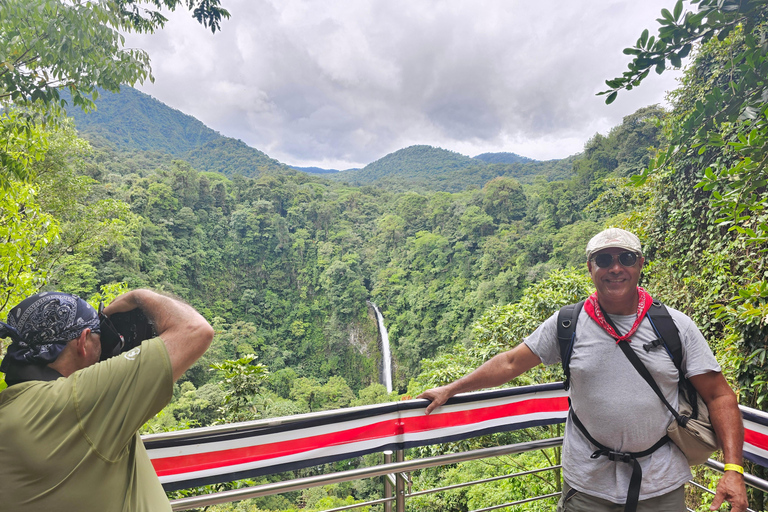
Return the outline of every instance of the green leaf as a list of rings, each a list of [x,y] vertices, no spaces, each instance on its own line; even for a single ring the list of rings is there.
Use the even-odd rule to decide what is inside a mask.
[[[679,19],[682,13],[683,9],[683,2],[682,0],[678,0],[674,8],[674,16],[675,20]]]
[[[606,104],[610,104],[613,103],[617,96],[618,92],[619,91],[614,91],[606,98],[605,102]]]
[[[698,28],[701,24],[704,18],[708,15],[708,11],[701,11],[694,14],[688,13],[692,15],[686,17],[686,25],[692,28]]]
[[[717,35],[717,39],[722,42],[726,39],[732,30],[734,26],[727,26],[721,30]]]
[[[646,28],[642,33],[637,45],[637,46],[641,47],[645,47],[647,41],[649,36],[649,32]]]

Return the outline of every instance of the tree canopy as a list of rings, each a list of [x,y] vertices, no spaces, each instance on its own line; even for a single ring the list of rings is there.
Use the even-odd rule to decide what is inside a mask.
[[[66,87],[74,105],[87,110],[92,108],[100,90],[119,91],[121,85],[153,80],[148,54],[144,50],[125,47],[125,38],[119,31],[151,32],[163,27],[167,19],[156,9],[165,8],[172,10],[180,6],[190,9],[199,22],[213,31],[219,30],[221,19],[229,17],[229,13],[219,5],[219,0],[104,0],[95,2],[83,0],[1,0],[0,5],[0,154],[0,186],[5,186],[10,175],[20,179],[27,179],[29,158],[19,154],[41,155],[40,132],[35,132],[35,125],[56,122],[65,103],[59,91]]]

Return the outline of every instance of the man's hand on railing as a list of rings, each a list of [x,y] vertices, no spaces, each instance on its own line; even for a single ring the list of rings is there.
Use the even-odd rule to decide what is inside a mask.
[[[425,413],[429,414],[436,408],[443,404],[450,398],[456,394],[497,387],[508,382],[541,363],[540,358],[532,352],[530,348],[523,342],[510,350],[496,355],[471,373],[447,385],[431,389],[424,392],[416,397],[429,399],[433,402],[427,407]]]
[[[432,402],[426,407],[425,414],[430,414],[433,410],[442,405],[455,394],[455,393],[450,390],[451,385],[447,385],[428,390],[420,394],[415,398],[424,398],[429,400]]]
[[[731,512],[746,512],[748,504],[744,479],[744,476],[734,471],[726,471],[719,480],[716,490],[716,494],[709,510],[718,510],[724,501],[728,501],[731,505]]]

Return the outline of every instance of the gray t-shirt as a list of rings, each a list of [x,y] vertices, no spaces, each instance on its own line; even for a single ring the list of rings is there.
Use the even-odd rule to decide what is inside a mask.
[[[674,418],[652,389],[632,365],[614,340],[582,309],[577,322],[575,342],[570,364],[570,397],[573,409],[592,437],[604,445],[617,451],[636,452],[648,449],[666,434],[666,427]],[[617,503],[625,503],[632,469],[631,464],[610,461],[607,457],[590,458],[596,447],[589,442],[572,422],[567,421],[563,449],[563,477],[574,489]],[[639,461],[643,471],[640,501],[669,493],[691,479],[690,467],[682,453],[671,441]],[[646,317],[631,339],[630,345],[654,378],[672,407],[678,406],[678,372],[663,345],[647,351],[642,346],[657,338]],[[668,308],[680,335],[683,352],[682,366],[686,377],[721,370],[701,333],[690,318],[678,311]],[[557,338],[557,312],[537,328],[524,342],[546,365],[557,364],[561,360]],[[610,315],[611,319],[621,333],[629,332],[637,316]]]

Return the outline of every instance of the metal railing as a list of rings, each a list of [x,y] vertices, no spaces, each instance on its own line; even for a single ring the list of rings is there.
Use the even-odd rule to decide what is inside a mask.
[[[405,499],[459,488],[550,471],[558,471],[562,466],[557,465],[420,491],[411,492],[410,472],[435,467],[488,458],[522,453],[556,447],[562,445],[562,437],[540,440],[405,461],[401,451],[394,452],[396,461],[392,462],[392,452],[384,453],[384,464],[375,466],[306,477],[175,500],[171,502],[172,510],[176,512],[214,505],[267,496],[367,478],[384,477],[384,498],[357,503],[327,510],[324,512],[338,512],[382,504],[385,512],[397,512],[405,512]],[[560,496],[560,491],[475,510],[471,512],[484,512]],[[768,493],[768,481],[745,473],[746,485]],[[724,468],[722,463],[711,459],[704,465],[722,474]],[[706,493],[715,494],[711,489],[692,481],[688,483]],[[756,512],[748,508],[747,512]],[[695,512],[688,507],[688,512]]]
[[[562,437],[558,437],[502,446],[412,460],[402,462],[402,452],[397,456],[401,461],[386,463],[381,465],[295,479],[205,495],[179,499],[171,502],[172,510],[179,511],[277,494],[366,478],[395,475],[395,495],[371,502],[361,503],[333,510],[342,510],[383,503],[388,504],[395,503],[397,512],[404,510],[406,480],[402,474],[418,470],[480,459],[521,453],[555,447],[562,444]],[[437,492],[443,488],[430,491]]]
[[[376,505],[386,512],[404,512],[407,499],[458,488],[548,471],[557,471],[553,490],[559,490],[559,465],[433,489],[412,491],[410,472],[440,466],[555,447],[561,445],[562,437],[405,461],[402,449],[470,439],[479,435],[564,423],[568,408],[566,395],[561,383],[546,384],[472,393],[455,397],[445,404],[441,414],[426,418],[423,414],[424,400],[412,400],[278,418],[271,418],[236,424],[149,435],[143,438],[153,464],[167,490],[184,489],[301,469],[375,453],[384,453],[384,463],[375,466],[324,474],[174,500],[171,504],[174,512],[278,494],[362,479],[383,477],[384,494],[380,499],[339,507],[325,512],[332,512]],[[741,406],[745,428],[744,457],[759,466],[768,467],[768,413]],[[475,511],[481,512],[559,496],[558,491]],[[746,484],[768,494],[768,482],[753,475],[744,474]],[[710,459],[706,466],[716,471],[723,472],[723,465]],[[713,492],[698,484],[692,483],[701,492]]]

